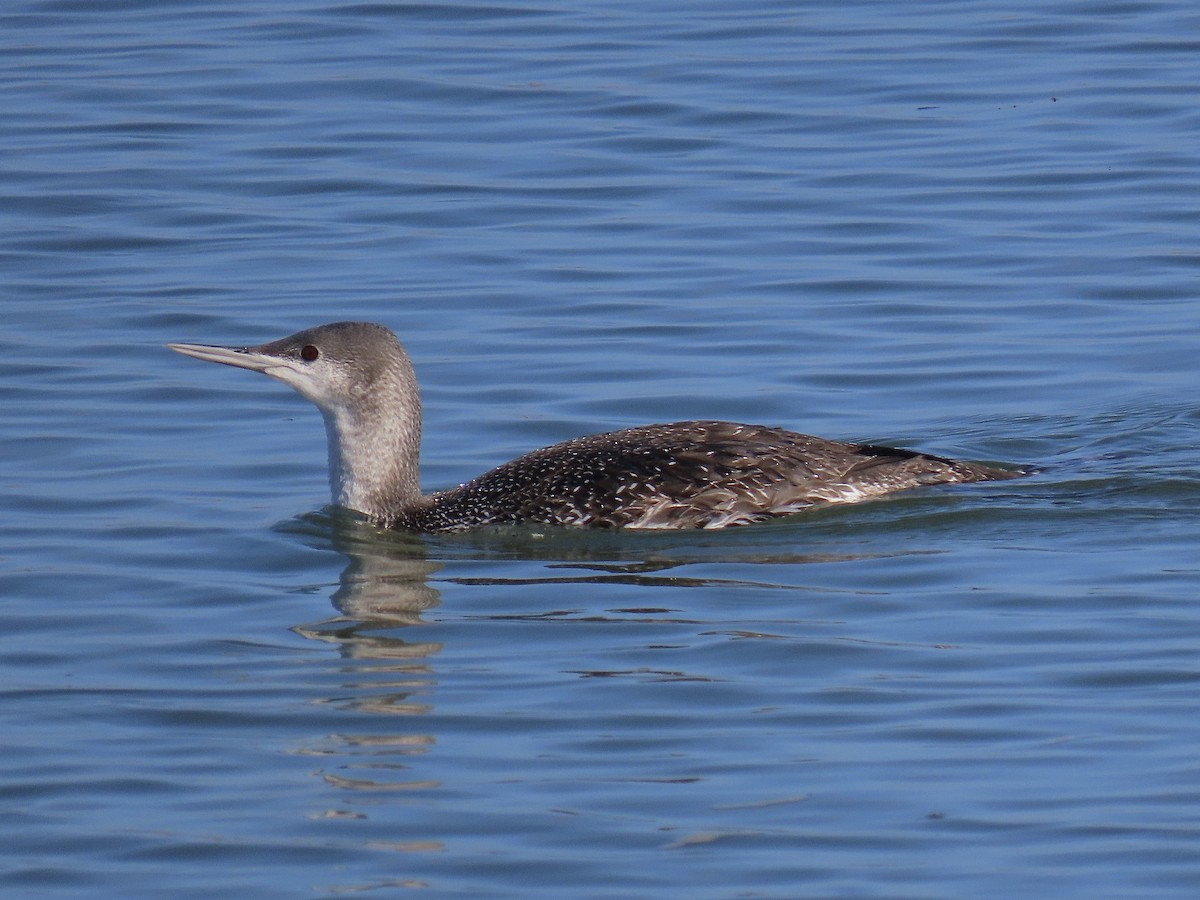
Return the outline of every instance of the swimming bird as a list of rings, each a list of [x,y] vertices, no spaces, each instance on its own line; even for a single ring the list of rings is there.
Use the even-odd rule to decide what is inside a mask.
[[[876,445],[833,441],[766,426],[717,421],[688,421],[643,426],[573,439],[523,455],[457,487],[424,495],[419,484],[419,455],[422,421],[419,388],[410,359],[394,333],[382,325],[361,322],[339,322],[314,327],[260,346],[240,347],[171,343],[167,347],[190,357],[261,372],[288,384],[319,407],[326,425],[332,500],[381,526],[425,532],[461,531],[492,524],[535,524],[652,529],[716,529],[793,514],[818,504],[855,502],[918,486],[1009,479],[1025,473]]]

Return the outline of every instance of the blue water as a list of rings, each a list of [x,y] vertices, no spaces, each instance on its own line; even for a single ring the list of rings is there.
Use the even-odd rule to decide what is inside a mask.
[[[0,14],[0,259],[4,360],[0,388],[0,892],[12,897],[294,897],[351,894],[447,897],[1193,897],[1200,893],[1200,422],[1197,338],[1200,333],[1200,14],[1192,3],[998,2],[467,4],[108,3],[10,2]],[[660,420],[715,416],[1042,469],[1023,481],[932,490],[728,532],[647,535],[516,530],[435,538],[377,533],[329,510],[321,419],[305,401],[266,378],[171,355],[166,340],[250,344],[344,317],[380,321],[397,330],[415,360],[427,407],[422,479],[430,489],[460,482],[523,451],[581,434]]]

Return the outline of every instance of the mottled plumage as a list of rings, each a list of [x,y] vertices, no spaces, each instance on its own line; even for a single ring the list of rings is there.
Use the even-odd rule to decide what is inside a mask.
[[[235,348],[185,344],[167,345],[185,355],[264,372],[293,386],[322,409],[328,432],[333,500],[386,526],[421,531],[458,531],[491,524],[517,523],[630,528],[718,528],[792,514],[818,503],[853,502],[923,485],[1008,479],[1023,473],[897,449],[827,440],[771,427],[714,421],[691,421],[646,426],[574,439],[526,454],[456,488],[425,495],[420,492],[418,469],[421,420],[419,393],[410,361],[390,330],[370,323],[336,323],[311,329],[259,347]]]

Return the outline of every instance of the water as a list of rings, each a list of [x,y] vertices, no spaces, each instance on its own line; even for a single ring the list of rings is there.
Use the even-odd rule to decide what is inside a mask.
[[[62,2],[9,4],[0,18],[0,245],[5,363],[0,389],[0,601],[6,633],[0,648],[0,886],[12,897],[418,894],[442,897],[1195,896],[1200,886],[1197,396],[1200,17],[1191,4],[989,3],[478,5]],[[253,343],[341,317],[384,321],[406,341],[425,389],[424,483],[449,486],[532,447],[598,430],[683,417],[724,417],[1043,468],[1030,480],[925,492],[726,533],[627,535],[514,531],[427,539],[374,533],[326,509],[324,442],[316,412],[268,379],[170,355],[165,340]]]

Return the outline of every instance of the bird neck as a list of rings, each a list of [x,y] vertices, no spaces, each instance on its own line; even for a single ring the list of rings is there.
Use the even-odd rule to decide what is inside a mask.
[[[414,379],[409,390],[381,390],[378,384],[373,391],[361,393],[354,404],[323,410],[328,441],[330,482],[333,502],[383,522],[393,519],[422,502],[419,477],[419,456],[421,433],[421,409]]]

